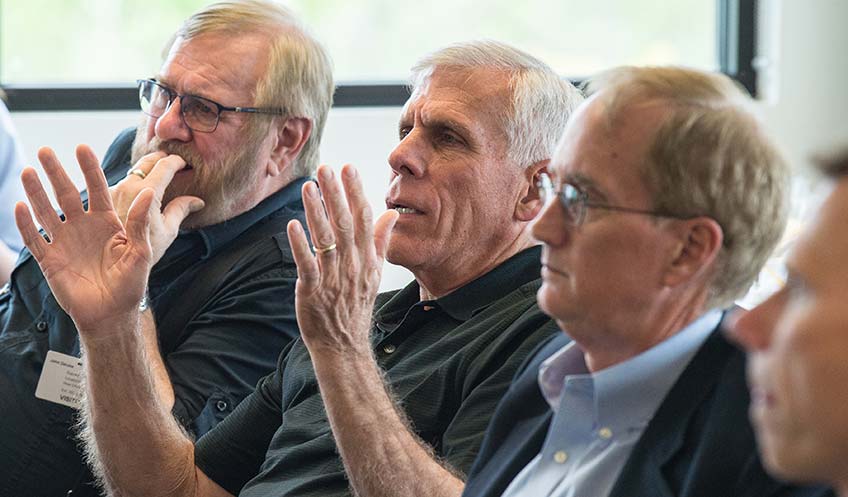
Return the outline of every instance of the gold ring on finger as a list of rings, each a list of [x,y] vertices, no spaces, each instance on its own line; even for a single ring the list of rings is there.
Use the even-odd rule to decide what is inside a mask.
[[[330,252],[336,249],[336,245],[337,244],[333,243],[332,244],[326,247],[321,247],[313,246],[313,249],[316,254],[322,254]]]
[[[138,168],[133,168],[135,169],[131,169],[127,174],[127,178],[131,175],[135,175],[141,178],[142,180],[146,178],[147,174],[145,172]]]

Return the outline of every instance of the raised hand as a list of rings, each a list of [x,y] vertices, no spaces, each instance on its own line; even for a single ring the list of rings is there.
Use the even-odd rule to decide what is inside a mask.
[[[34,169],[30,167],[23,171],[21,178],[35,217],[44,229],[45,237],[38,232],[26,204],[19,202],[15,207],[16,222],[25,244],[37,261],[57,301],[74,320],[81,333],[106,326],[111,318],[134,312],[144,294],[152,261],[148,230],[155,192],[151,189],[142,189],[129,208],[124,226],[113,207],[107,184],[96,157],[89,147],[80,145],[75,151],[89,194],[88,211],[84,209],[78,192],[50,148],[39,149],[38,157],[54,190],[59,206],[65,217],[64,222],[55,212]]]
[[[167,155],[161,151],[144,156],[134,165],[126,177],[110,189],[111,198],[117,213],[122,222],[126,222],[127,214],[132,203],[144,188],[151,188],[154,192],[153,206],[151,210],[150,229],[150,241],[153,254],[152,259],[153,265],[158,261],[177,236],[181,222],[191,213],[200,210],[205,205],[200,198],[192,196],[182,196],[172,199],[162,210],[161,205],[165,190],[177,172],[187,165],[182,158],[176,155]]]
[[[347,203],[344,198],[340,184],[329,167],[321,166],[318,171],[318,180],[324,201],[323,205],[316,184],[309,182],[303,186],[303,196],[307,222],[316,253],[312,253],[300,222],[293,221],[288,224],[288,234],[298,272],[296,288],[296,309],[298,322],[304,341],[311,353],[326,351],[341,353],[356,350],[366,353],[371,350],[368,336],[374,301],[378,290],[389,237],[398,213],[392,209],[381,215],[375,224],[357,172],[351,165],[345,165],[341,172]]]

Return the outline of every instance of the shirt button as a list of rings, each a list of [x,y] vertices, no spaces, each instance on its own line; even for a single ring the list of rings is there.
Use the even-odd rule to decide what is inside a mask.
[[[599,430],[598,435],[603,439],[610,439],[613,435],[612,430],[607,427],[604,427]]]
[[[391,354],[395,352],[396,351],[396,347],[392,344],[387,344],[383,346],[383,351],[387,354]]]
[[[228,406],[227,402],[222,400],[218,400],[216,403],[216,407],[218,411],[222,412],[226,410]]]
[[[559,464],[561,464],[565,463],[568,457],[567,453],[564,451],[557,451],[553,456],[554,461]]]
[[[42,332],[46,330],[48,327],[48,323],[45,321],[39,321],[36,325],[37,330]]]
[[[435,308],[433,306],[425,305],[423,307],[424,312],[425,311],[429,311]]]

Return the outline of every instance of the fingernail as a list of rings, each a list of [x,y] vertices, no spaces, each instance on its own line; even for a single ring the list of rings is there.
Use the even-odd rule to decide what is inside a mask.
[[[328,180],[332,179],[333,175],[333,173],[332,169],[328,167],[323,167],[320,172],[322,179],[327,180]]]
[[[345,173],[348,179],[353,179],[357,177],[358,172],[355,167],[351,166],[349,166],[345,169]]]
[[[200,210],[205,207],[205,202],[202,202],[204,201],[198,199],[198,200],[193,201],[190,206],[192,211],[195,212]]]
[[[314,182],[309,182],[308,184],[307,182],[305,189],[305,193],[309,198],[313,198],[317,197],[317,195],[316,186]]]

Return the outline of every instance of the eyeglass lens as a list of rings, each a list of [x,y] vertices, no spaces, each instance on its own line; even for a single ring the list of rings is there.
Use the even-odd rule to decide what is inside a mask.
[[[139,89],[141,108],[143,112],[155,118],[161,117],[175,99],[180,97],[180,111],[185,124],[193,130],[206,132],[215,130],[219,117],[218,107],[214,103],[203,98],[191,95],[183,95],[179,96],[174,92],[152,81],[142,81],[139,85]]]

